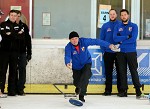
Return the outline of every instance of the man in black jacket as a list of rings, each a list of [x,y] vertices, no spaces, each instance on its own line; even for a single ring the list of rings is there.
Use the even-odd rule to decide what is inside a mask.
[[[4,93],[6,77],[6,74],[8,66],[9,64],[9,68],[8,85],[8,96],[14,96],[16,95],[15,90],[15,82],[17,66],[18,58],[18,52],[19,48],[18,47],[19,45],[18,41],[18,37],[20,37],[23,33],[23,32],[19,26],[16,22],[17,14],[15,10],[11,10],[9,13],[9,18],[8,20],[1,23],[1,33],[2,39],[0,49],[0,88],[2,93]]]
[[[8,96],[6,95],[1,92],[1,81],[0,83],[0,98],[6,98]],[[1,15],[5,14],[0,10],[0,17],[1,19]],[[0,43],[2,39],[1,34],[1,29],[0,32]]]
[[[5,14],[0,10],[0,17],[1,19],[1,15]],[[1,30],[0,32],[0,43],[2,39],[1,34]]]
[[[19,11],[17,11],[17,18],[16,23],[21,27],[24,32],[20,38],[19,36],[19,51],[18,66],[17,72],[16,83],[16,91],[18,95],[24,95],[24,91],[26,79],[26,69],[27,61],[28,63],[30,59],[31,61],[31,53],[32,55],[31,46],[31,36],[29,34],[29,30],[27,25],[20,20],[21,14],[21,12]]]

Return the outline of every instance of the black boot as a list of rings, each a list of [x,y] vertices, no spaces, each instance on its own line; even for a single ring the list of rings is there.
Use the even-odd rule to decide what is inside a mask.
[[[137,99],[141,98],[141,96],[142,92],[141,92],[140,88],[136,88],[136,97]]]
[[[81,88],[76,87],[75,91],[76,95],[80,94],[81,90]]]
[[[82,100],[80,101],[85,102],[84,95],[79,95],[79,100]]]
[[[8,96],[16,96],[16,93],[14,92],[8,92]]]
[[[121,90],[117,95],[117,96],[122,97],[127,97],[127,90]]]
[[[111,96],[111,92],[110,91],[106,91],[101,95],[107,96]]]
[[[22,96],[26,95],[25,94],[23,90],[19,90],[18,93],[18,95]]]

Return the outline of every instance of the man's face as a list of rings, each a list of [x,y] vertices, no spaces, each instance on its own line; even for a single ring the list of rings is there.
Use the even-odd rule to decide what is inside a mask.
[[[129,14],[128,16],[127,12],[121,12],[120,19],[121,17],[122,22],[127,22],[129,19]]]
[[[17,18],[17,13],[13,12],[9,14],[9,19],[11,22],[15,22]]]
[[[75,45],[78,45],[79,39],[78,37],[74,37],[70,39],[70,41],[73,45],[77,46]]]
[[[16,22],[19,22],[20,20],[21,15],[19,14],[17,14]]]
[[[109,17],[111,21],[115,21],[117,17],[117,14],[115,10],[111,10],[109,13]]]

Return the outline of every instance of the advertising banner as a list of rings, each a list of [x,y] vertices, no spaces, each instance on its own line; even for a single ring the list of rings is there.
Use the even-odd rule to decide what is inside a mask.
[[[104,64],[101,50],[100,48],[96,48],[92,47],[94,48],[89,48],[90,54],[91,52],[92,60],[92,71],[93,75],[90,80],[90,84],[104,84],[105,82],[105,75]],[[148,49],[137,49],[137,53],[138,67],[138,71],[140,79],[141,84],[146,84],[146,85],[150,84],[150,50]],[[113,84],[117,85],[116,84],[116,80],[117,82],[116,75],[116,70],[114,66],[113,75]],[[132,84],[132,80],[131,75],[129,70],[129,68],[127,72],[128,80],[128,84]]]

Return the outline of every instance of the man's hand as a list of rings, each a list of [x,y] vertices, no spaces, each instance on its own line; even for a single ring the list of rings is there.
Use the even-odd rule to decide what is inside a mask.
[[[22,34],[24,31],[24,29],[20,29],[22,30],[18,32],[18,34]]]
[[[118,49],[120,46],[120,44],[116,44],[115,47]]]
[[[117,49],[115,45],[111,44],[109,46],[110,49]]]
[[[23,32],[24,31],[19,31],[18,34],[22,34]]]
[[[6,32],[6,35],[10,35],[12,33],[10,32]]]
[[[66,65],[71,71],[72,67],[72,63],[69,63]]]
[[[31,59],[31,55],[28,55],[26,56],[28,63]]]
[[[111,50],[115,52],[120,52],[120,47],[119,49],[120,44],[114,45],[115,47],[112,49]]]

